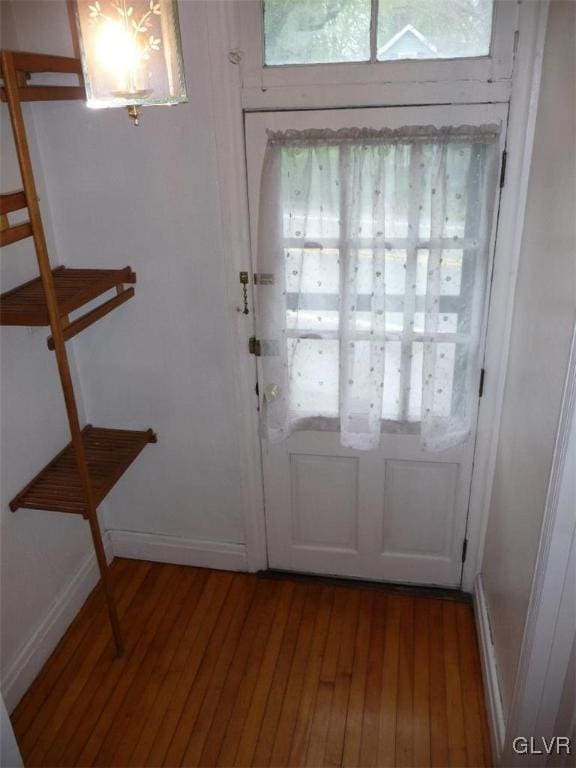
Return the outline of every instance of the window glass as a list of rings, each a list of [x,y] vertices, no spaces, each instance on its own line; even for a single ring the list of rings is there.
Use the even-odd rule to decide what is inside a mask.
[[[370,34],[371,0],[264,0],[265,64],[270,65],[370,61]]]
[[[401,410],[401,404],[402,394],[401,390],[402,356],[402,345],[400,341],[390,341],[385,345],[384,385],[382,389],[383,394],[382,401],[382,418],[386,420],[397,421]]]
[[[477,57],[489,55],[492,23],[493,0],[382,0],[379,4],[378,14],[377,59],[381,61],[408,59],[435,59]]]
[[[338,414],[339,396],[338,372],[339,360],[339,339],[301,338],[287,337],[287,354],[293,373],[290,383],[290,408],[302,418],[310,418],[322,416],[335,418]]]
[[[264,0],[264,59],[266,65],[277,65],[381,61],[480,57],[489,55],[491,38],[493,6],[494,0],[382,0],[378,2],[376,50],[371,51],[370,26],[373,0]]]
[[[414,423],[422,419],[424,376],[433,380],[434,389],[427,407],[444,418],[457,413],[465,404],[455,385],[456,376],[466,380],[475,291],[479,291],[476,261],[481,240],[482,207],[487,145],[473,139],[388,141],[383,140],[303,140],[280,148],[279,199],[282,215],[276,220],[283,259],[285,325],[290,413],[296,418],[337,417],[341,408],[343,344],[345,339],[348,384],[354,387],[355,402],[380,402],[382,420]],[[381,352],[385,358],[378,395],[374,395],[374,374]]]
[[[296,241],[301,240],[301,244],[305,247],[304,236],[307,243],[316,238],[338,238],[340,233],[339,197],[333,193],[340,183],[339,152],[337,147],[327,146],[319,146],[308,149],[296,147],[287,149],[283,154],[282,173],[283,207],[283,223],[285,237]]]

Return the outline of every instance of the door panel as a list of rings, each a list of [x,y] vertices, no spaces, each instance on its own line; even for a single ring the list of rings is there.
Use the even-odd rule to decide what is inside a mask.
[[[269,567],[298,571],[428,585],[459,586],[473,460],[475,430],[464,444],[434,454],[421,448],[417,425],[411,430],[384,432],[377,450],[359,451],[341,447],[335,419],[333,430],[313,428],[296,431],[281,442],[262,444]],[[369,127],[395,128],[408,125],[451,126],[501,124],[501,146],[504,147],[507,107],[504,104],[252,114],[246,116],[251,236],[255,269],[258,272],[258,210],[259,210],[260,180],[268,130]],[[400,342],[390,342],[386,354],[400,377],[411,374],[400,369],[411,360],[412,346],[391,360]],[[334,343],[334,372],[337,368],[338,340],[327,342],[323,354],[322,379],[330,369],[327,360],[329,343]],[[323,301],[332,306],[333,274],[327,274],[322,290],[332,292]],[[256,327],[259,323],[258,292],[266,290],[266,283],[255,288]],[[459,296],[457,285],[447,301],[467,301],[465,295]],[[287,292],[290,275],[266,275],[266,280],[286,280]],[[415,406],[407,401],[401,408],[407,414]],[[337,399],[338,383],[330,387]],[[487,303],[476,310],[487,314]],[[491,267],[491,257],[486,264],[487,275]]]
[[[352,457],[324,456],[294,453],[290,455],[292,539],[293,545],[299,547],[319,547],[357,552],[358,532],[358,458]]]
[[[271,568],[387,581],[454,586],[459,584],[473,446],[471,442],[437,456],[421,451],[414,436],[392,435],[378,451],[364,452],[341,448],[337,432],[298,431],[281,443],[272,445],[262,440],[269,564]]]
[[[458,463],[447,463],[427,461],[393,461],[385,461],[385,479],[383,512],[382,555],[431,555],[442,557],[450,556],[450,535],[453,525],[459,467]]]

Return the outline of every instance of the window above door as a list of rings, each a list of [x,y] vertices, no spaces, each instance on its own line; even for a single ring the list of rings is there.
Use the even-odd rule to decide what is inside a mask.
[[[509,97],[516,39],[518,4],[515,0],[244,0],[236,4],[240,34],[242,96],[244,109],[327,107],[391,104],[507,101]]]
[[[264,60],[266,66],[379,61],[452,59],[482,57],[490,55],[494,0],[390,0],[380,3],[375,0],[263,0]]]

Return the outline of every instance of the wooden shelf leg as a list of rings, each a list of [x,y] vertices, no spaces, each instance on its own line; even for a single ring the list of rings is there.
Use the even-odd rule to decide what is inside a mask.
[[[109,569],[102,540],[100,526],[95,512],[88,515],[88,520],[90,527],[93,542],[108,610],[110,622],[115,643],[117,656],[122,658],[124,651],[123,640],[117,612],[112,583],[111,582]]]

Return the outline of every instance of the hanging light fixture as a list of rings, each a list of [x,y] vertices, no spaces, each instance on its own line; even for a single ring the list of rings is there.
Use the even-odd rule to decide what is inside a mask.
[[[129,113],[137,126],[140,106],[176,104],[187,101],[176,0],[76,0],[76,15],[88,106],[93,108],[128,107]]]

